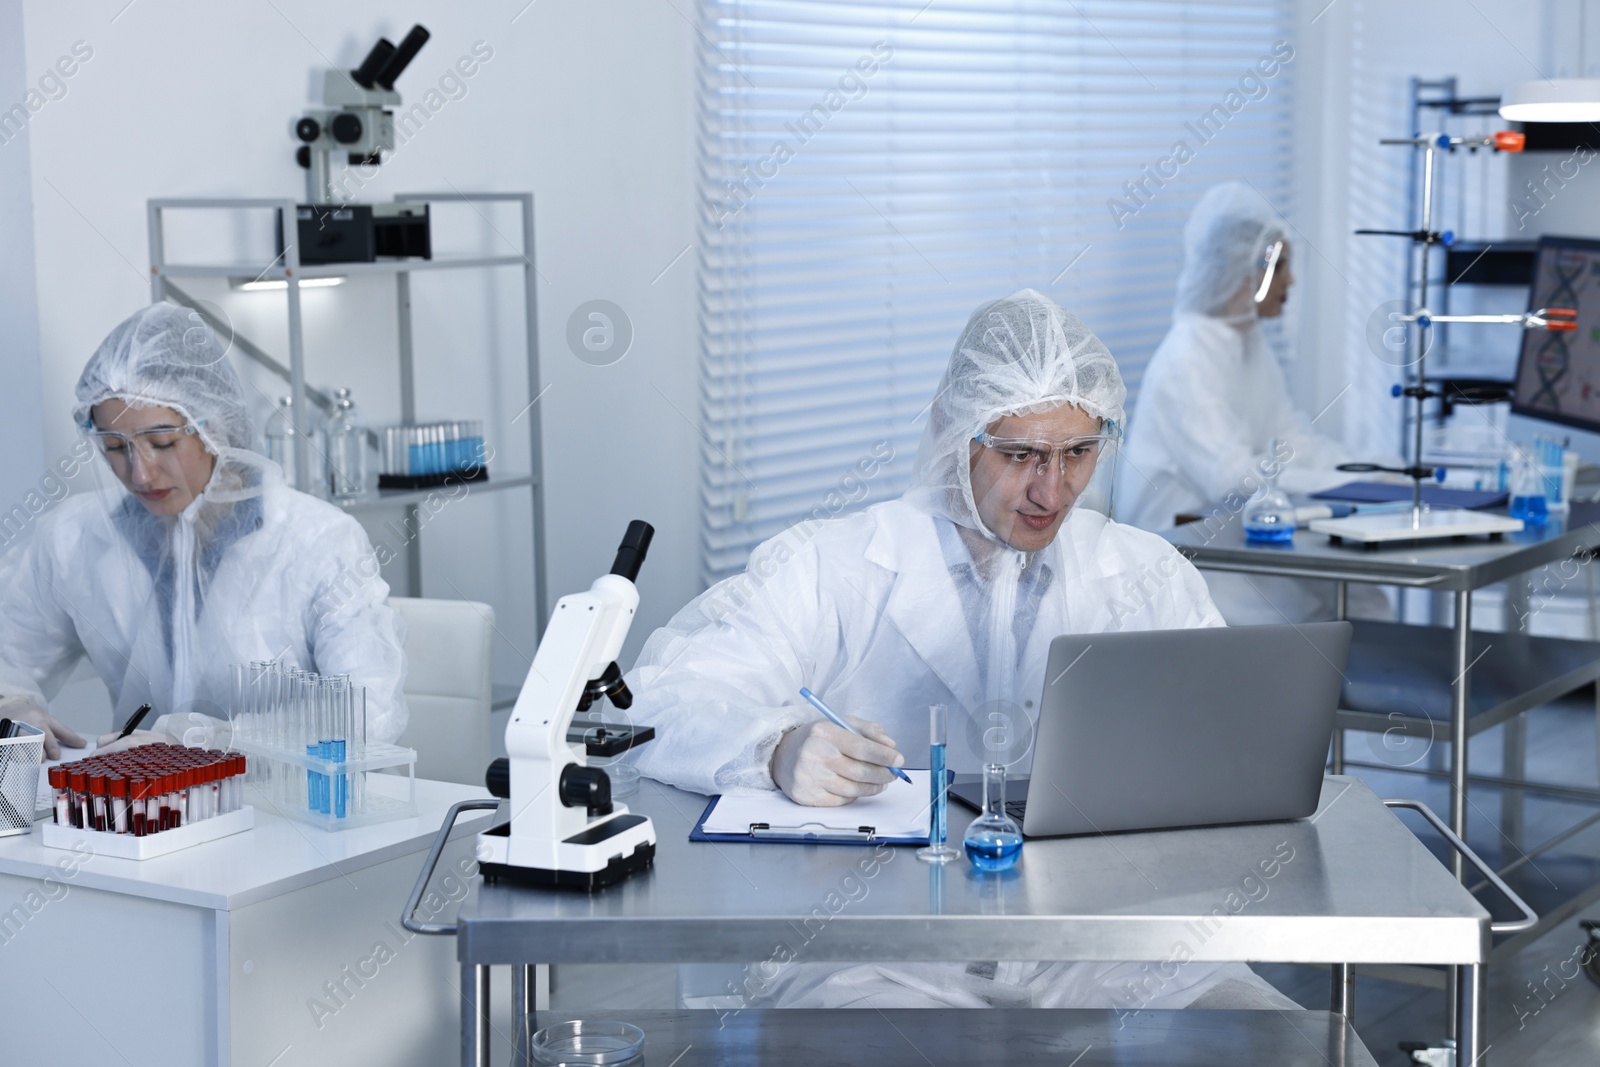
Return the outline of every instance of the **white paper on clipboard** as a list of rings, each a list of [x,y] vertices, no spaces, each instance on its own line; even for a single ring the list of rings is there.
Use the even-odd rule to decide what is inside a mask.
[[[836,833],[853,833],[864,827],[872,826],[874,836],[882,838],[928,837],[930,827],[930,794],[927,781],[928,770],[905,770],[911,785],[895,779],[883,793],[860,799],[840,807],[812,807],[799,805],[779,791],[748,795],[723,795],[703,821],[703,831],[713,834],[748,834],[752,825],[763,824],[775,830],[810,830],[820,836]]]

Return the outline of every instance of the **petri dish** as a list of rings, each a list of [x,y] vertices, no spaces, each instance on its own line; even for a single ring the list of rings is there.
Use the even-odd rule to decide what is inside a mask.
[[[636,766],[630,764],[618,763],[606,767],[605,769],[611,783],[611,794],[614,799],[626,798],[637,793],[639,788],[640,773]]]
[[[599,1020],[574,1020],[553,1025],[537,1031],[533,1036],[530,1048],[534,1063],[546,1067],[619,1067],[641,1063],[645,1034],[640,1028],[623,1022]]]

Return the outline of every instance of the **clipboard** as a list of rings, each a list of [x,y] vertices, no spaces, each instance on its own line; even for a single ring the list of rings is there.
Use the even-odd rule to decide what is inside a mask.
[[[895,796],[889,804],[858,808],[860,802],[837,808],[806,808],[783,797],[712,797],[688,837],[693,842],[877,845],[881,844],[925,846],[929,843],[929,804],[923,778],[929,771],[908,769],[915,794]],[[725,799],[732,804],[745,803],[763,816],[751,821],[745,831],[707,830],[705,825]],[[905,815],[913,809],[920,817],[920,833],[905,827]],[[947,783],[955,776],[947,771]]]

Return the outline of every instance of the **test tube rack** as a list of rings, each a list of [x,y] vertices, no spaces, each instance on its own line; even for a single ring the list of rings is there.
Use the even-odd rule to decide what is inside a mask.
[[[484,423],[478,419],[417,425],[400,425],[385,428],[380,448],[379,489],[412,490],[488,480],[487,451],[484,436]]]
[[[238,754],[153,743],[105,756],[97,756],[49,767],[54,821],[43,824],[41,838],[43,846],[135,860],[154,858],[251,829],[255,811],[244,803],[241,782],[249,761]]]
[[[265,807],[278,815],[331,831],[348,829],[415,816],[415,749],[367,740],[365,687],[353,684],[347,676],[327,676],[274,662],[232,664],[232,746],[252,757],[246,783]]]
[[[354,755],[347,754],[341,759],[318,756],[247,740],[235,740],[235,747],[251,757],[247,783],[267,811],[333,832],[416,816],[415,779],[416,750],[382,743],[368,743]]]

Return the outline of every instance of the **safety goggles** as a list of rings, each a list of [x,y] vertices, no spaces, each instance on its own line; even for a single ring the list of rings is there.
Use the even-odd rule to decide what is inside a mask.
[[[1057,469],[1062,477],[1073,478],[1092,472],[1101,455],[1121,437],[1120,432],[1113,426],[1101,434],[1078,436],[1059,442],[1051,442],[1034,439],[1008,438],[982,433],[975,435],[974,442],[994,451],[1006,467],[1038,474],[1045,474],[1054,462],[1058,463]]]
[[[176,446],[180,440],[199,433],[201,423],[190,422],[178,427],[160,426],[127,433],[92,428],[88,430],[89,436],[94,439],[103,455],[111,462],[127,462],[132,450],[137,450],[140,459],[146,462],[154,462],[162,452],[166,452]]]
[[[1268,246],[1258,264],[1264,271],[1262,279],[1257,289],[1253,295],[1254,303],[1259,304],[1264,302],[1271,286],[1284,249],[1284,243],[1281,239]]]

